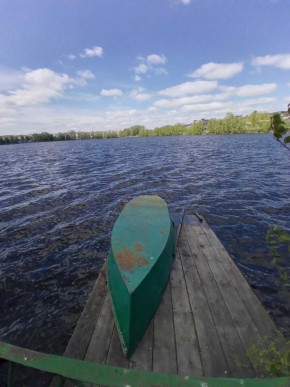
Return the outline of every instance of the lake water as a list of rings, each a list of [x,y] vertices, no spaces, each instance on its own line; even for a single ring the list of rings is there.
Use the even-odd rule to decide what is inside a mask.
[[[290,231],[290,153],[274,140],[271,135],[230,135],[226,136],[208,136],[145,138],[133,138],[22,144],[0,147],[0,280],[1,300],[0,340],[48,352],[62,354],[108,252],[112,226],[124,204],[136,195],[145,194],[157,194],[166,200],[171,211],[178,212],[195,209],[205,217],[229,252],[281,329],[286,333],[290,323],[290,297],[282,286],[276,269],[272,267],[265,236],[270,225],[279,225],[286,230]],[[289,252],[285,251],[281,263],[290,275]]]

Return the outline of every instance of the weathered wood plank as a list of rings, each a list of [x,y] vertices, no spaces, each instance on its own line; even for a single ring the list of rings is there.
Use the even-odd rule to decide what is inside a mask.
[[[245,349],[242,342],[230,313],[230,312],[221,292],[215,277],[211,270],[208,260],[210,251],[207,245],[199,244],[196,234],[200,228],[199,224],[194,225],[185,225],[185,230],[189,245],[191,250],[196,256],[195,262],[199,273],[213,318],[225,355],[229,369],[229,376],[235,376],[239,377],[248,376],[255,376],[245,353]],[[207,249],[205,256],[203,249]],[[244,367],[240,366],[244,363]],[[217,275],[220,273],[214,273]]]
[[[101,309],[104,302],[105,297],[107,293],[106,282],[106,262],[100,272],[98,278],[86,304],[83,312],[79,320],[72,336],[64,353],[64,356],[80,359],[83,359],[85,355],[97,320],[100,314]]]
[[[220,291],[222,297],[224,301],[232,319],[233,325],[232,329],[236,329],[244,348],[240,347],[239,359],[235,359],[241,364],[243,364],[244,375],[234,375],[237,376],[254,376],[251,364],[246,353],[249,347],[253,343],[260,344],[260,335],[244,304],[223,267],[220,263],[219,258],[207,239],[202,227],[200,225],[193,226],[192,229],[196,236],[201,250],[206,258],[209,267]],[[231,320],[228,320],[229,324],[231,324]],[[256,371],[260,371],[257,368]]]
[[[284,341],[283,337],[273,321],[244,277],[233,261],[220,241],[205,220],[203,220],[202,227],[208,240],[211,244],[216,252],[220,263],[231,280],[236,290],[252,318],[262,337],[271,337],[279,341]]]
[[[130,359],[129,368],[136,370],[141,370],[152,371],[153,369],[153,324],[153,319],[152,319],[142,339],[134,353]]]
[[[265,336],[284,341],[282,336],[246,281],[214,233],[203,218],[202,223],[194,216],[186,215],[182,226],[175,260],[169,282],[157,311],[133,356],[128,360],[124,357],[112,314],[106,283],[105,266],[102,270],[67,349],[65,355],[71,357],[85,357],[86,360],[140,370],[156,371],[183,375],[228,376],[254,376],[253,371],[246,355],[246,348],[249,343]],[[240,367],[237,360],[249,368]],[[64,386],[74,386],[69,381]]]
[[[224,376],[228,371],[228,367],[225,358],[211,313],[204,291],[202,283],[195,265],[196,255],[190,250],[184,230],[185,225],[183,225],[182,232],[180,236],[180,242],[179,251],[184,273],[191,308],[194,314],[195,323],[201,356],[202,362],[204,369],[205,376]]]
[[[260,340],[260,335],[243,302],[232,283],[230,277],[228,276],[220,262],[219,258],[213,249],[201,227],[193,227],[201,248],[205,255],[210,268],[221,292],[222,296],[226,303],[239,334],[244,344],[245,350],[254,342],[258,344]]]
[[[103,364],[106,360],[110,344],[112,337],[114,325],[114,321],[110,303],[109,294],[107,293],[106,297],[94,330],[87,352],[85,356],[85,360]]]
[[[177,363],[178,369],[178,374],[184,375],[190,375],[203,376],[204,372],[200,356],[199,345],[196,334],[194,320],[188,297],[188,295],[181,263],[179,253],[177,252],[170,279],[171,283],[172,302],[173,310],[174,326],[176,342]]]
[[[99,274],[96,282],[86,304],[84,309],[71,337],[63,356],[79,359],[84,359],[86,352],[88,347],[97,321],[99,317],[102,306],[104,302],[105,296],[107,294],[106,277],[106,261]],[[59,378],[55,377],[52,381],[50,387],[57,386]],[[69,381],[64,385],[67,387],[69,386]]]
[[[159,306],[154,316],[154,324],[153,369],[154,372],[177,373],[176,350],[175,342],[172,307],[171,292],[170,285],[170,281],[169,281],[166,288]]]
[[[116,326],[114,324],[113,334],[109,349],[108,355],[106,360],[106,364],[126,368],[128,368],[129,361],[128,360],[124,355],[122,349],[121,343],[120,340]]]

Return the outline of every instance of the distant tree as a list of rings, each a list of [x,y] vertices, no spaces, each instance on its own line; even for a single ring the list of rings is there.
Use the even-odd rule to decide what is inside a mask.
[[[144,128],[142,129],[140,129],[139,134],[140,137],[147,137],[151,135],[152,135],[152,131]]]
[[[65,139],[65,134],[63,133],[57,133],[56,135],[55,133],[54,139],[57,141],[64,141]]]
[[[201,121],[196,121],[198,122],[195,122],[190,126],[186,129],[186,134],[193,135],[199,135],[203,134],[204,130],[205,130],[204,125],[205,124]]]
[[[103,137],[106,138],[116,138],[118,137],[118,133],[115,131],[105,131],[107,132],[103,132]]]
[[[130,132],[130,136],[138,136],[140,132],[140,131],[144,129],[144,126],[138,125],[134,125],[136,126],[133,126],[129,128]]]
[[[97,131],[93,133],[93,138],[96,139],[102,139],[103,137],[103,132],[99,131]]]

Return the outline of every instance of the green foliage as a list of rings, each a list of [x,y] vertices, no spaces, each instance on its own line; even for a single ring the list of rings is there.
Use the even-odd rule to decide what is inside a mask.
[[[290,376],[290,341],[285,342],[284,344],[280,343],[278,344],[267,338],[266,337],[260,345],[251,345],[247,351],[247,354],[252,363],[257,367],[270,373],[274,376]],[[283,267],[281,257],[285,257],[285,249],[289,255],[290,249],[290,235],[288,232],[281,230],[279,226],[271,226],[266,235],[266,239],[272,256],[272,260],[271,262],[274,268],[278,271],[280,279],[286,291],[288,291],[290,286],[290,277]]]
[[[290,148],[286,145],[290,143],[290,136],[285,136],[287,132],[289,132],[290,130],[290,121],[287,121],[287,123],[284,122],[281,117],[280,113],[274,113],[271,117],[271,129],[275,138],[281,144],[290,152]],[[290,107],[290,103],[288,106],[288,113],[289,115]],[[284,135],[285,137],[283,138]]]
[[[270,128],[271,120],[271,115],[267,113],[259,113],[256,111],[253,112],[246,117],[246,127],[256,133],[265,133],[269,132]]]
[[[264,338],[264,342],[261,346],[253,345],[248,349],[247,354],[251,361],[256,367],[271,373],[271,375],[276,376],[290,376],[290,341],[286,342],[282,347],[274,342]]]
[[[36,133],[33,134],[32,137],[31,141],[38,142],[42,141],[46,142],[48,141],[52,141],[54,140],[54,136],[53,135],[48,133],[49,132],[43,132],[38,134]]]
[[[205,126],[203,122],[204,121],[196,121],[198,122],[194,122],[191,126],[190,125],[187,129],[185,134],[192,135],[201,135],[203,134],[205,130]]]
[[[179,123],[175,125],[169,125],[161,127],[158,127],[153,130],[153,135],[158,136],[172,136],[186,134],[186,127],[183,125]]]
[[[138,136],[140,132],[145,130],[144,126],[136,125],[133,126],[128,128],[126,128],[121,131],[120,132],[119,136],[122,137],[133,137]]]
[[[285,231],[281,230],[279,226],[271,226],[268,231],[266,235],[266,240],[268,244],[272,257],[272,261],[271,262],[278,272],[281,280],[283,284],[286,288],[290,288],[290,277],[288,273],[284,269],[282,265],[281,258],[283,256],[285,256],[285,252],[282,256],[283,251],[290,253],[290,234]]]
[[[103,132],[103,138],[116,138],[118,137],[118,133],[115,131],[106,131],[108,132]]]
[[[61,141],[74,140],[97,139],[124,137],[137,137],[160,136],[194,135],[211,134],[227,134],[268,132],[270,129],[270,114],[264,113],[259,113],[255,111],[248,116],[236,116],[229,112],[224,119],[216,119],[195,121],[190,125],[184,125],[180,123],[173,125],[166,125],[161,127],[157,127],[153,130],[149,130],[140,125],[135,125],[119,131],[115,130],[109,131],[93,131],[89,132],[81,131],[77,132],[73,130],[63,133],[51,134],[47,132],[37,133],[30,135],[0,136],[0,145],[21,143],[25,142],[48,141]],[[290,136],[285,140],[290,143]]]
[[[258,113],[257,111],[253,111],[247,118],[246,116],[246,121],[247,127],[249,127],[253,132],[264,133],[269,132],[270,130],[271,119],[271,115],[267,113]]]
[[[276,139],[280,139],[281,138],[287,133],[287,129],[285,125],[285,122],[281,119],[281,115],[278,113],[274,113],[271,118],[271,129],[273,130],[273,134]]]

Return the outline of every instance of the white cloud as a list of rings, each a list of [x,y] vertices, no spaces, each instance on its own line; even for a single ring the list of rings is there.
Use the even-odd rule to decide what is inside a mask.
[[[230,95],[235,95],[241,97],[255,96],[268,94],[271,93],[276,90],[277,86],[275,83],[266,83],[268,84],[252,85],[246,85],[239,87],[232,87],[234,86],[226,87],[220,86],[220,88],[225,94]]]
[[[70,54],[69,56],[68,54],[68,59],[72,60],[76,59],[76,55]]]
[[[251,64],[256,67],[265,66],[270,66],[282,69],[290,69],[290,54],[279,54],[275,55],[271,55],[261,56],[256,57],[252,60]]]
[[[240,105],[244,107],[251,107],[253,105],[262,104],[266,104],[271,103],[276,101],[276,98],[274,97],[262,97],[264,98],[259,97],[261,98],[249,99],[248,99],[244,101],[239,104]]]
[[[177,97],[181,97],[189,95],[198,94],[204,93],[212,90],[216,88],[218,84],[217,81],[196,81],[194,82],[187,82],[171,87],[165,89],[158,92],[158,95],[160,95],[173,98]]]
[[[0,100],[3,105],[8,106],[29,106],[47,102],[53,98],[59,97],[71,81],[71,80],[67,74],[59,74],[47,68],[41,68],[39,69],[27,71],[23,76],[20,87],[5,94],[0,94]]]
[[[142,80],[141,79],[140,75],[151,73],[158,75],[166,75],[168,74],[167,70],[163,67],[158,66],[167,63],[167,59],[163,54],[161,55],[155,54],[151,54],[146,57],[147,58],[141,57],[137,57],[137,59],[139,63],[137,66],[133,67],[133,70],[135,74],[135,78],[132,78],[137,81],[138,81]]]
[[[163,55],[152,54],[147,56],[147,63],[155,65],[156,64],[165,64],[167,62],[167,58]]]
[[[139,102],[143,102],[148,100],[152,97],[151,96],[148,92],[147,94],[143,88],[138,88],[131,91],[133,92],[130,93],[130,97],[135,100]]]
[[[192,1],[193,0],[177,0],[179,4],[180,3],[186,5],[190,4]]]
[[[85,52],[79,55],[83,58],[88,57],[102,57],[103,55],[103,48],[99,46],[95,46],[91,48],[87,48],[83,51]]]
[[[239,73],[243,70],[243,63],[239,62],[233,63],[219,63],[209,62],[211,63],[204,64],[199,68],[189,75],[189,77],[197,78],[212,79],[227,79],[231,78]]]
[[[271,93],[278,87],[275,83],[268,83],[270,84],[252,85],[247,85],[237,88],[237,90],[236,95],[241,97],[263,95]]]
[[[137,74],[144,74],[148,72],[149,71],[149,67],[144,63],[140,63],[138,66],[134,67],[134,72]]]
[[[93,73],[89,70],[81,70],[76,72],[78,77],[73,81],[73,84],[80,86],[86,86],[87,84],[87,80],[94,79],[95,77]]]
[[[137,81],[138,82],[142,79],[139,75],[135,74],[133,78],[133,80]]]
[[[231,105],[229,104],[231,103],[215,102],[216,101],[204,104],[185,105],[182,109],[182,111],[186,112],[193,111],[198,111],[215,110],[219,110],[227,108]]]
[[[154,103],[154,106],[160,108],[174,108],[187,105],[192,104],[203,102],[205,102],[213,99],[213,95],[196,95],[194,96],[186,97],[170,99],[163,99],[159,100]]]
[[[218,89],[222,91],[221,93],[211,94],[200,94],[180,97],[169,99],[161,99],[156,101],[153,105],[157,108],[163,108],[167,109],[172,108],[177,108],[194,105],[200,104],[204,102],[208,102],[223,101],[228,100],[231,96],[246,97],[263,95],[268,94],[272,92],[276,89],[276,84],[263,84],[261,85],[247,85],[240,87],[232,87],[219,86]],[[239,105],[243,104],[243,102],[239,102]],[[232,103],[238,104],[238,102],[234,102]],[[270,101],[267,98],[266,101]]]
[[[94,79],[95,77],[95,75],[89,70],[81,70],[77,72],[77,74],[80,78],[85,79]]]
[[[115,88],[113,89],[102,89],[100,93],[102,96],[109,97],[122,96],[123,94],[122,90]]]
[[[249,99],[239,103],[231,101],[223,102],[211,101],[213,102],[203,104],[185,105],[181,110],[185,112],[196,111],[201,111],[206,112],[210,114],[210,112],[218,112],[218,111],[226,113],[230,111],[235,112],[243,113],[247,112],[248,113],[252,111],[252,105],[260,105],[267,104],[275,102],[275,98],[259,98],[255,99]]]

